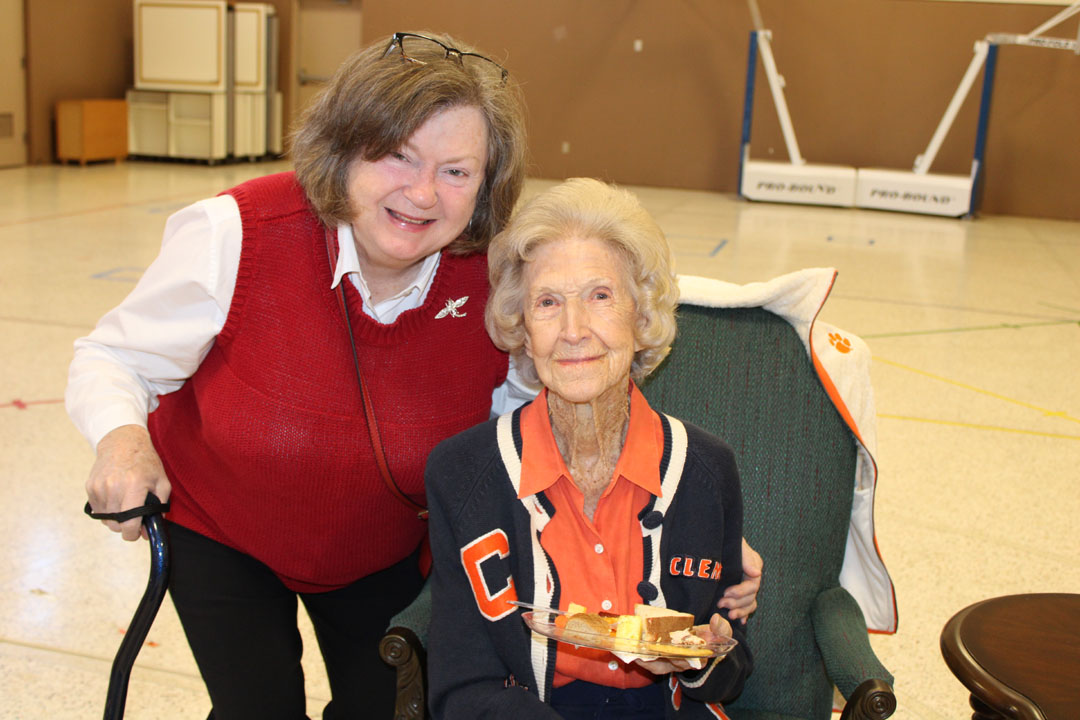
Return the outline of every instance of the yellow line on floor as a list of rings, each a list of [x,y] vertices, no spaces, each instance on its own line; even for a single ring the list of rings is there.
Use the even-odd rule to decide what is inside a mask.
[[[881,413],[876,416],[882,419],[891,419],[945,425],[974,429],[1021,434],[1025,434],[1057,439],[1080,440],[1080,435],[1070,435],[1021,429],[944,420]]]
[[[874,356],[873,360],[934,379],[952,385],[1023,407],[1041,412],[1044,416],[1061,418],[1076,423],[1080,423],[1080,419],[1071,416],[1063,411],[1054,411],[999,394],[915,368],[893,361]]]

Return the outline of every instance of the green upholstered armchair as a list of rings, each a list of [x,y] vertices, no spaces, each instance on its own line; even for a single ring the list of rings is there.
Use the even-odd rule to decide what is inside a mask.
[[[892,677],[874,655],[860,603],[840,583],[846,555],[865,554],[852,518],[872,511],[872,488],[857,491],[860,473],[873,461],[855,431],[872,443],[872,401],[868,412],[843,404],[851,389],[869,394],[865,344],[850,334],[835,332],[828,337],[835,352],[848,357],[822,358],[811,352],[811,328],[836,274],[816,269],[742,287],[701,278],[682,278],[679,332],[670,355],[642,386],[653,408],[712,431],[735,448],[744,494],[744,535],[766,562],[757,610],[747,630],[756,665],[739,698],[724,708],[733,720],[825,719],[832,717],[834,685],[847,701],[842,719],[883,720],[895,711]],[[425,717],[422,649],[429,595],[397,617],[381,646],[384,659],[399,667],[397,719]],[[869,589],[857,592],[874,609],[875,623],[886,632],[896,628],[891,584],[874,548],[871,552]],[[853,498],[858,500],[858,512],[853,514]]]
[[[873,654],[861,606],[840,583],[852,526],[853,504],[860,475],[873,477],[872,461],[854,431],[872,443],[873,419],[865,344],[849,333],[812,327],[836,274],[830,270],[809,270],[751,286],[737,286],[696,278],[683,278],[677,337],[669,359],[642,385],[651,406],[717,434],[734,448],[742,482],[745,538],[764,558],[765,570],[756,613],[749,619],[748,636],[756,665],[739,698],[724,707],[732,719],[831,718],[835,685],[846,700],[850,718],[888,718],[895,708],[891,675]],[[886,575],[880,576],[875,612],[884,631],[895,628],[892,588]],[[872,566],[884,573],[875,549]],[[859,497],[861,511],[872,500]],[[862,406],[855,407],[854,395],[862,396]],[[859,564],[851,557],[847,571]]]

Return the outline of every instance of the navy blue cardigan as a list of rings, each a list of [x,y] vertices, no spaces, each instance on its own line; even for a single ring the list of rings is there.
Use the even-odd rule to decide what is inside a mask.
[[[521,443],[519,410],[456,435],[438,445],[429,458],[426,476],[434,566],[431,577],[433,610],[428,642],[429,706],[435,719],[484,718],[521,720],[559,717],[544,700],[550,698],[558,643],[530,632],[517,609],[507,610],[501,599],[515,599],[556,608],[561,597],[558,574],[539,542],[540,532],[555,510],[543,492],[519,499]],[[662,492],[639,514],[644,550],[643,580],[638,589],[645,602],[695,614],[696,623],[707,623],[726,587],[741,581],[742,498],[732,449],[721,440],[693,426],[661,414],[665,443],[660,470]],[[722,661],[668,678],[667,718],[724,718],[718,704],[736,697],[753,666],[743,626],[737,622],[733,629],[739,646]]]

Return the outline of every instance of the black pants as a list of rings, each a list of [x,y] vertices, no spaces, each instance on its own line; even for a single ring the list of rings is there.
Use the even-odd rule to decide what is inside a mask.
[[[297,596],[302,600],[313,624],[330,683],[332,699],[324,711],[325,720],[393,717],[396,672],[378,657],[378,644],[391,617],[412,602],[423,584],[415,556],[339,590],[323,593],[296,593],[286,588],[268,567],[252,558],[175,524],[169,524],[172,558],[170,593],[212,702],[214,720],[301,720],[306,717],[304,679],[301,663],[302,643],[297,623]]]
[[[619,689],[578,680],[553,690],[551,694],[551,706],[565,720],[663,720],[665,715],[666,677],[661,681],[641,688]]]

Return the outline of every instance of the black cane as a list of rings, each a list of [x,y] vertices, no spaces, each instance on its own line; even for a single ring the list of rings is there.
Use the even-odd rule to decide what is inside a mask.
[[[153,493],[148,493],[144,506],[119,513],[93,513],[88,502],[84,511],[94,519],[123,521],[141,516],[147,531],[151,553],[151,563],[148,584],[113,662],[104,715],[104,720],[119,720],[123,717],[130,674],[137,655],[147,636],[167,589],[169,572],[169,547],[167,531],[162,513],[168,510],[168,503],[162,504]]]

